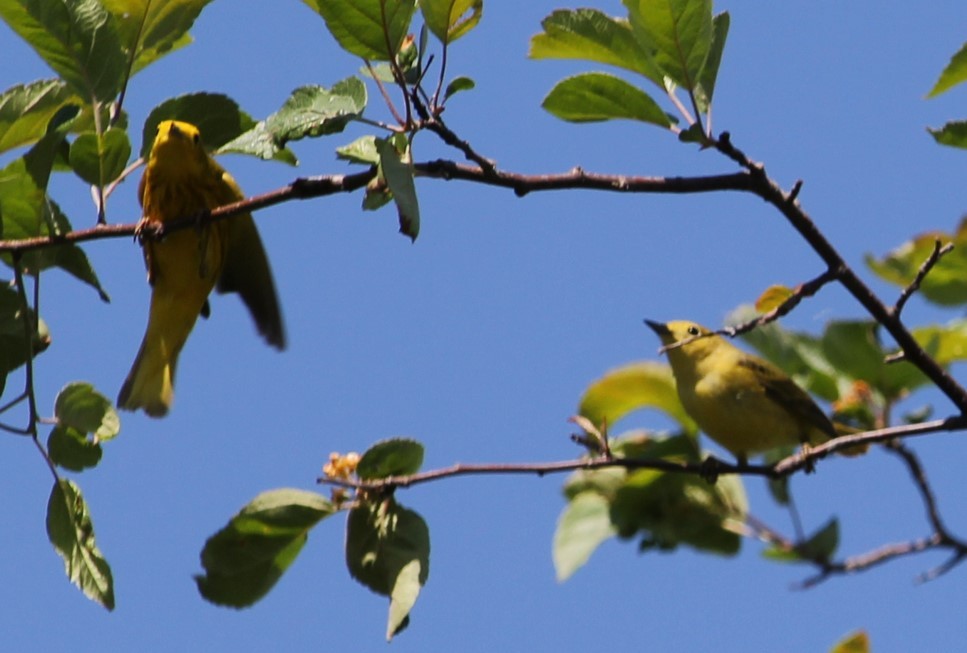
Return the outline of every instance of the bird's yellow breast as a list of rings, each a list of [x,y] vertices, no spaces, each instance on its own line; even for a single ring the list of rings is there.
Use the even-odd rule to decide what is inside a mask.
[[[784,408],[767,395],[765,390],[750,371],[736,364],[724,366],[721,370],[710,370],[696,378],[679,383],[678,390],[683,406],[705,433],[736,455],[750,455],[787,445],[797,445],[810,439],[810,433],[803,433],[798,421]]]

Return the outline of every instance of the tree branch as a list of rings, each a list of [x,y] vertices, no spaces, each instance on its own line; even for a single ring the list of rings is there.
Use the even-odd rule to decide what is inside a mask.
[[[809,469],[812,463],[833,453],[861,445],[883,443],[896,438],[905,438],[933,433],[957,431],[967,429],[967,417],[960,415],[952,417],[914,424],[893,426],[835,438],[820,445],[810,446],[807,451],[794,454],[775,463],[772,467],[775,477],[787,476],[801,469]]]
[[[177,230],[198,226],[198,220],[215,221],[230,218],[239,214],[248,213],[293,200],[301,200],[354,191],[365,186],[377,176],[374,168],[366,171],[349,175],[334,175],[298,178],[287,186],[207,211],[187,216],[163,225],[150,224],[143,232],[143,237],[150,239],[159,239]],[[111,225],[101,225],[88,229],[76,230],[57,237],[43,236],[13,240],[0,240],[0,252],[21,252],[69,243],[76,243],[107,238],[132,237],[137,233],[138,223]]]
[[[447,180],[458,179],[513,189],[519,197],[531,192],[568,189],[603,190],[640,193],[690,193],[729,190],[752,190],[751,177],[745,173],[692,177],[656,177],[613,175],[588,173],[578,168],[559,174],[532,175],[495,171],[491,177],[479,168],[446,160],[415,164],[415,168],[422,176]],[[197,227],[199,219],[216,221],[244,213],[249,213],[289,201],[311,199],[340,193],[353,192],[365,186],[377,176],[374,168],[362,172],[346,175],[323,175],[296,179],[288,185],[275,190],[198,214],[188,216],[161,226],[144,230],[145,238],[160,238],[179,229]],[[101,239],[135,236],[137,223],[111,225],[102,225],[54,237],[44,236],[13,240],[0,240],[0,252],[21,252],[68,243],[76,243]]]
[[[749,172],[753,183],[751,191],[777,208],[827,265],[830,270],[838,270],[839,281],[867,311],[870,315],[888,331],[905,355],[905,360],[915,365],[946,395],[962,414],[967,414],[967,391],[960,385],[923,349],[890,308],[886,306],[856,274],[832,245],[822,234],[795,198],[785,192],[772,180],[768,177],[763,166],[748,159],[745,154],[732,145],[728,132],[724,132],[715,143],[716,148]]]
[[[539,476],[555,473],[621,467],[629,470],[650,469],[703,476],[730,474],[776,478],[790,475],[835,452],[861,444],[882,442],[896,438],[911,437],[930,433],[967,429],[967,418],[954,417],[916,424],[897,426],[836,438],[821,445],[810,447],[808,451],[794,454],[771,465],[726,462],[714,459],[698,462],[686,462],[660,458],[649,459],[600,457],[538,463],[458,463],[451,466],[404,476],[393,476],[370,480],[358,480],[335,478],[326,476],[317,478],[317,483],[375,492],[388,491],[458,476],[474,475],[535,474]]]
[[[802,587],[812,587],[834,575],[854,573],[874,567],[895,558],[938,548],[949,549],[952,553],[946,562],[920,576],[919,581],[932,580],[949,571],[967,557],[967,542],[953,536],[942,521],[935,496],[930,487],[924,470],[917,456],[901,442],[894,440],[886,443],[886,449],[900,457],[908,468],[922,498],[929,523],[933,532],[930,536],[909,541],[886,545],[869,552],[848,558],[841,562],[835,562],[816,560],[812,561],[820,567],[820,572],[802,582]]]
[[[750,176],[744,172],[718,175],[691,177],[665,177],[610,175],[587,172],[577,166],[567,173],[532,175],[495,170],[491,175],[476,167],[460,164],[447,159],[415,164],[415,169],[423,176],[448,180],[457,179],[512,189],[518,197],[522,197],[532,192],[571,189],[600,190],[617,192],[679,194],[725,191],[753,191],[754,183]]]
[[[867,570],[896,558],[921,552],[938,547],[942,544],[935,536],[910,541],[886,545],[870,552],[850,557],[840,562],[831,562],[811,561],[821,567],[820,572],[803,580],[798,586],[804,589],[813,587],[835,575],[845,575]]]

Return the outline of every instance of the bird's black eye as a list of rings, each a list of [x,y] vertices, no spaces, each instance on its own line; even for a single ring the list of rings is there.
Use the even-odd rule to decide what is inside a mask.
[[[690,326],[687,331],[691,336],[695,336],[699,335],[700,332],[698,327],[694,326]]]
[[[196,133],[193,136],[193,140],[196,145],[200,144],[200,134]]]

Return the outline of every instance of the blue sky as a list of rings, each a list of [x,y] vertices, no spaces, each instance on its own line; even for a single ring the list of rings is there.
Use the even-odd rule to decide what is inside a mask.
[[[259,491],[289,486],[311,489],[329,452],[359,450],[386,436],[411,436],[427,445],[426,468],[461,462],[557,460],[577,456],[566,421],[588,383],[616,364],[656,357],[657,341],[640,320],[690,318],[713,326],[772,283],[797,284],[823,271],[820,260],[764,202],[739,194],[668,197],[570,191],[517,198],[509,191],[455,182],[418,180],[424,226],[415,245],[398,233],[393,209],[362,213],[359,194],[283,205],[256,215],[276,276],[289,332],[289,350],[281,354],[262,345],[236,298],[215,297],[212,319],[198,324],[181,359],[173,413],[163,421],[122,413],[122,431],[98,468],[76,477],[92,509],[98,542],[113,567],[118,607],[110,615],[70,587],[43,528],[51,475],[27,441],[0,437],[7,524],[0,573],[0,631],[11,650],[383,650],[386,601],[351,581],[342,560],[343,517],[320,523],[290,571],[261,603],[243,612],[214,607],[201,600],[192,581],[203,541]],[[456,478],[398,493],[400,502],[422,513],[432,532],[431,572],[409,626],[391,645],[397,651],[571,650],[628,647],[691,651],[824,651],[850,630],[866,628],[876,651],[944,650],[967,637],[961,606],[964,567],[923,586],[913,579],[945,558],[931,553],[802,592],[789,589],[810,570],[765,562],[751,540],[734,560],[690,552],[638,555],[632,543],[608,542],[568,583],[557,584],[549,552],[565,477]],[[804,179],[800,201],[852,265],[927,229],[952,229],[964,211],[966,153],[936,146],[923,127],[967,116],[967,88],[927,102],[924,96],[966,36],[967,8],[958,0],[932,2],[927,10],[871,1],[794,3],[740,0],[715,5],[733,16],[717,89],[713,123],[785,186]],[[545,114],[539,103],[556,80],[591,65],[527,60],[528,40],[557,2],[523,3],[487,3],[481,25],[451,51],[449,71],[474,77],[477,90],[456,96],[445,113],[451,127],[506,170],[536,173],[571,169],[642,175],[685,175],[734,171],[723,157],[687,146],[657,128],[625,122],[574,126]],[[300,2],[213,2],[194,26],[196,43],[156,63],[132,81],[126,105],[136,135],[152,106],[181,93],[205,90],[227,93],[258,119],[274,111],[297,85],[333,83],[358,71],[359,63],[336,48],[319,18]],[[114,397],[142,337],[149,295],[138,247],[122,238],[86,246],[112,303],[58,271],[43,277],[42,311],[54,343],[37,361],[37,393],[48,414],[59,387],[81,378]],[[792,482],[808,529],[840,517],[843,555],[927,534],[926,520],[907,473],[894,458],[875,451],[864,458],[823,462],[816,474]],[[233,156],[222,159],[248,193],[268,192],[300,175],[344,173],[332,150],[369,131],[360,125],[341,135],[295,143],[300,169]],[[950,529],[963,534],[961,433],[923,437],[913,444],[926,466]],[[0,25],[0,87],[51,75],[33,51]],[[829,288],[803,304],[784,324],[817,332],[828,319],[863,316],[843,291]],[[81,181],[62,174],[52,191],[77,228],[92,224],[96,215]],[[129,223],[139,218],[133,179],[110,198],[108,220]],[[746,481],[754,513],[785,529],[789,518],[772,505],[761,480]],[[904,315],[914,324],[957,317],[914,299]],[[458,156],[422,134],[415,147],[417,160]],[[934,403],[938,417],[950,412],[941,396],[922,392],[910,404]],[[665,426],[659,415],[630,416],[628,426]],[[897,292],[860,271],[889,302]],[[599,9],[623,14],[617,0],[600,0]],[[374,91],[367,116],[385,116]]]

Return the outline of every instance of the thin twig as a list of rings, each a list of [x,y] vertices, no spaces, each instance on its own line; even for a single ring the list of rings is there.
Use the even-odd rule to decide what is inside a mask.
[[[894,317],[898,318],[908,300],[920,287],[927,275],[939,261],[942,256],[952,251],[954,247],[953,243],[942,244],[939,238],[935,240],[934,247],[931,253],[919,268],[916,276],[912,282],[906,287],[902,291],[891,311]]]
[[[823,286],[838,279],[841,271],[831,269],[824,272],[815,278],[801,284],[795,288],[790,296],[773,309],[744,323],[724,328],[716,333],[730,337],[734,337],[748,332],[759,327],[772,322],[789,313],[806,297],[812,297]]]
[[[114,191],[127,177],[138,169],[138,168],[145,163],[143,157],[139,157],[126,167],[116,179],[111,182],[105,187],[104,194],[105,201]]]
[[[33,364],[33,352],[34,335],[37,331],[37,322],[31,318],[31,312],[26,292],[22,266],[21,253],[13,254],[13,263],[17,293],[20,302],[21,320],[23,328],[25,367],[25,387],[24,391],[28,404],[28,431],[36,438],[36,431],[34,427],[38,414],[34,391]]]
[[[366,68],[381,94],[390,112],[399,125],[405,125],[406,123],[403,118],[397,111],[388,92],[377,75],[369,60],[363,60]]]
[[[405,122],[399,122],[408,129],[412,123],[412,116],[410,102],[408,101],[406,80],[403,72],[400,67],[398,58],[399,50],[393,48],[393,44],[390,40],[390,30],[388,27],[387,7],[385,2],[380,2],[380,12],[382,31],[386,53],[388,58],[388,63],[392,72],[394,80],[401,91],[403,97],[406,114]],[[384,98],[388,99],[388,95],[384,92]],[[371,66],[367,60],[367,67]]]
[[[446,144],[461,151],[467,159],[477,164],[486,176],[491,177],[495,176],[497,172],[495,162],[477,153],[467,141],[461,139],[447,127],[445,123],[437,116],[432,116],[422,122],[422,126],[428,129],[439,136]]]
[[[923,500],[930,524],[934,530],[953,542],[953,538],[948,535],[945,526],[940,518],[935,496],[930,487],[923,468],[917,456],[908,448],[898,441],[887,443],[886,449],[900,457],[907,466]]]
[[[822,564],[819,573],[805,579],[799,584],[799,588],[806,589],[811,588],[836,575],[845,575],[867,570],[899,557],[923,552],[940,546],[940,542],[933,538],[922,538],[911,541],[885,545],[872,551],[848,558],[841,562],[829,562]]]
[[[732,338],[774,321],[790,312],[801,302],[804,297],[811,297],[823,286],[836,280],[839,275],[839,270],[828,270],[817,277],[798,286],[793,290],[791,295],[775,308],[744,323],[726,327],[710,333],[704,333],[686,338],[667,345],[662,345],[658,350],[659,356],[671,350],[683,347],[697,340],[718,335]]]
[[[114,126],[120,118],[124,100],[125,100],[127,88],[131,78],[136,57],[138,53],[138,46],[141,40],[148,15],[151,9],[152,0],[147,0],[136,32],[132,43],[130,43],[130,55],[126,64],[126,68],[121,88],[113,108],[109,126]]]
[[[444,41],[442,45],[441,62],[440,72],[438,78],[437,85],[432,97],[431,104],[433,108],[439,107],[439,100],[445,78],[448,58],[448,42]]]
[[[39,420],[34,383],[33,352],[34,335],[37,331],[37,322],[31,318],[31,311],[27,298],[21,260],[21,253],[13,253],[15,281],[21,306],[25,343],[25,391],[28,407],[28,421],[25,430],[44,459],[56,482],[60,479],[55,465],[38,437],[37,424]]]
[[[807,562],[819,568],[817,573],[802,580],[795,586],[800,589],[811,588],[837,575],[846,575],[869,570],[896,558],[919,553],[944,546],[940,537],[936,534],[927,538],[920,538],[905,542],[887,544],[868,552],[852,556],[840,561],[817,558],[802,558],[803,562]],[[755,537],[768,544],[785,551],[797,551],[797,544],[776,531],[751,515],[746,515],[746,523]]]
[[[672,102],[679,111],[686,123],[690,126],[694,124],[696,120],[681,101],[681,100],[674,91],[674,89],[669,90],[666,86],[666,93],[671,102]]]

